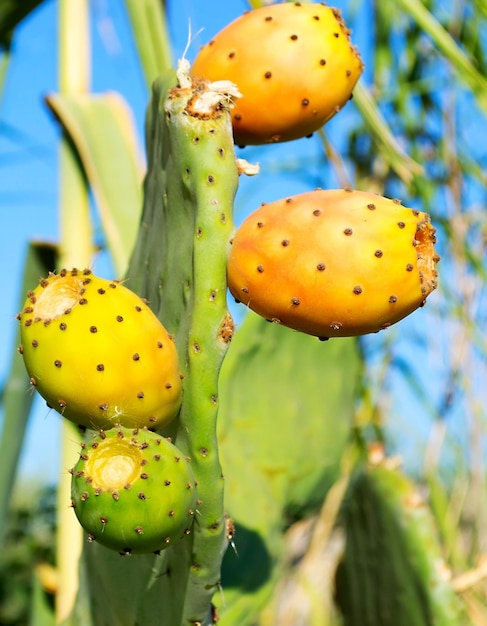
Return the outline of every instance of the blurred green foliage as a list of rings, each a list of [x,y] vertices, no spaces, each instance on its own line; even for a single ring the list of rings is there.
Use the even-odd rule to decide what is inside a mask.
[[[0,559],[0,623],[4,626],[25,626],[30,623],[33,593],[35,584],[36,566],[46,564],[55,566],[55,543],[56,537],[57,485],[48,486],[44,485],[37,487],[31,484],[20,484],[16,490],[7,523]],[[44,591],[46,600],[53,608],[54,596]]]

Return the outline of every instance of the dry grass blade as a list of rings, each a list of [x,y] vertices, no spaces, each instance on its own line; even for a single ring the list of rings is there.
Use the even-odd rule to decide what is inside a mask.
[[[268,626],[278,623],[282,626],[326,626],[334,624],[333,592],[335,571],[343,550],[344,536],[336,527],[336,520],[349,483],[349,475],[343,475],[331,488],[317,517],[301,521],[293,526],[288,533],[287,540],[290,563],[299,560],[297,565],[291,565],[287,575],[282,578],[274,595],[274,599],[264,612],[259,626]]]
[[[49,96],[46,101],[72,140],[81,159],[88,181],[94,192],[108,248],[111,253],[117,275],[122,276],[126,269],[130,253],[134,244],[139,222],[142,203],[142,186],[143,169],[138,159],[139,149],[132,116],[124,100],[118,94],[109,93],[98,96],[88,95],[70,95],[58,94]]]
[[[15,476],[33,399],[33,390],[29,390],[29,379],[20,355],[16,351],[12,355],[12,360],[8,377],[2,392],[2,402],[4,410],[4,416],[0,440],[0,541],[1,541],[9,508],[10,499],[15,482]],[[27,292],[37,280],[51,268],[55,266],[57,253],[57,249],[53,245],[37,243],[29,246],[26,256],[19,308],[23,303]],[[17,334],[17,344],[21,343],[20,338]]]
[[[356,86],[354,92],[354,102],[361,115],[368,130],[373,138],[386,161],[401,179],[405,184],[409,184],[415,175],[419,176],[423,174],[423,168],[407,154],[398,142],[380,111],[371,93],[360,81]]]
[[[149,90],[156,78],[172,68],[172,57],[169,37],[167,31],[164,2],[160,0],[124,0],[130,19],[133,33],[139,54],[140,61]]]
[[[461,80],[466,83],[476,96],[479,104],[487,112],[487,80],[477,69],[473,61],[460,47],[455,40],[436,18],[424,5],[420,0],[398,0],[397,4],[402,7],[406,15],[410,15],[424,32],[429,35],[438,49],[452,64],[457,71]]]

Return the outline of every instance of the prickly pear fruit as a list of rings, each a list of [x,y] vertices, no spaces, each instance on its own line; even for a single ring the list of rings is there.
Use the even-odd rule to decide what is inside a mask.
[[[196,504],[196,489],[190,463],[170,441],[146,429],[128,429],[120,427],[94,434],[90,442],[83,444],[79,459],[72,471],[72,505],[79,522],[88,534],[88,538],[124,554],[152,552],[162,550],[173,542],[190,533]]]
[[[359,54],[350,41],[350,33],[337,9],[327,7],[324,3],[314,4],[287,2],[264,7],[247,12],[226,27],[201,49],[194,62],[192,69],[193,75],[214,81],[226,79],[235,83],[242,95],[232,112],[232,117],[235,142],[240,145],[282,142],[310,135],[338,112],[350,98],[354,87],[363,70],[363,64]]]
[[[74,269],[50,275],[29,293],[22,312],[18,316],[21,327],[21,351],[32,384],[52,407],[76,424],[95,429],[107,429],[116,424],[132,427],[147,426],[156,430],[167,423],[178,413],[181,397],[181,381],[176,347],[166,330],[143,300],[119,282],[102,279],[93,275],[90,270],[81,271]]]
[[[434,250],[435,231],[427,214],[401,206],[399,202],[366,192],[346,190],[316,190],[263,205],[247,218],[236,232],[228,262],[228,283],[233,296],[267,319],[321,338],[360,335],[381,330],[400,320],[420,306],[437,284],[436,264],[439,259]]]

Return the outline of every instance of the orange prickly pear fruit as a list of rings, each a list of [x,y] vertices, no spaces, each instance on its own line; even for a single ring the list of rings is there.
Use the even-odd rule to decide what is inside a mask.
[[[192,69],[193,75],[213,81],[229,80],[235,83],[242,95],[232,110],[232,117],[235,142],[240,145],[282,142],[310,135],[337,113],[351,97],[353,89],[363,70],[363,64],[359,54],[350,41],[350,33],[337,9],[327,7],[324,3],[314,4],[285,2],[264,7],[247,12],[226,27],[201,49],[194,62]]]
[[[228,263],[228,284],[234,297],[265,318],[303,332],[320,337],[355,336],[379,331],[402,319],[424,303],[427,296],[437,285],[436,263],[440,260],[434,251],[435,233],[428,214],[401,206],[399,202],[366,192],[347,190],[315,190],[261,206],[244,221],[234,237]]]
[[[133,427],[161,428],[178,413],[181,397],[181,381],[176,347],[166,330],[144,300],[117,281],[106,280],[93,275],[91,270],[63,270],[57,275],[51,274],[29,293],[22,312],[18,315],[21,329],[21,353],[32,384],[44,398],[50,406],[75,423],[88,428],[109,429],[115,424]]]

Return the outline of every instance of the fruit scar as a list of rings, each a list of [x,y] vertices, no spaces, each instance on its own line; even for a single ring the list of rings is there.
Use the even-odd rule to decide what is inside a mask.
[[[425,303],[427,297],[437,286],[436,263],[440,260],[434,249],[435,233],[428,214],[402,206],[400,202],[362,191],[342,190],[316,190],[262,205],[244,221],[234,237],[227,268],[229,288],[233,297],[267,319],[321,338],[355,336],[379,331],[397,322]]]
[[[142,299],[119,282],[107,280],[94,276],[91,271],[73,269],[50,275],[29,293],[22,312],[18,315],[21,331],[21,353],[32,384],[51,407],[76,424],[89,428],[107,429],[117,424],[132,427],[160,428],[173,419],[179,410],[181,398],[181,381],[178,358],[175,345],[165,328]]]
[[[243,97],[237,102],[232,112],[233,131],[236,144],[241,145],[283,142],[310,135],[336,114],[352,96],[353,89],[363,70],[363,64],[359,53],[350,40],[350,34],[338,10],[325,5],[295,2],[270,5],[247,12],[227,26],[202,48],[194,61],[192,75],[215,81],[226,79],[236,84]]]

